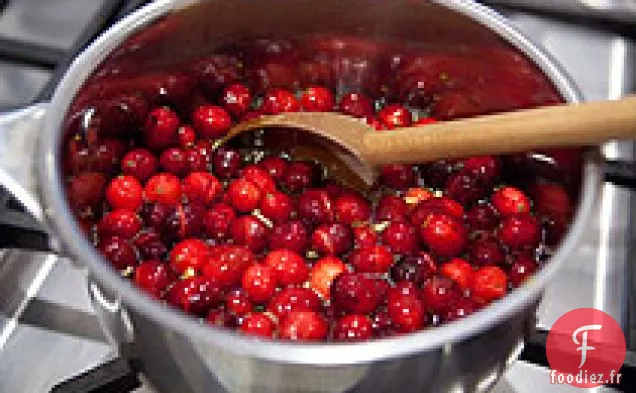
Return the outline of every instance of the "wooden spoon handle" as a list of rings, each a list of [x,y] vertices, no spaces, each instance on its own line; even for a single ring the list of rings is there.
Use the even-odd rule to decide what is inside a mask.
[[[371,164],[378,165],[390,163],[414,163],[447,158],[457,158],[477,155],[514,153],[544,148],[599,145],[610,140],[636,138],[636,96],[628,96],[619,100],[569,105],[560,105],[467,119],[406,128],[392,131],[366,134],[364,139],[365,157]]]

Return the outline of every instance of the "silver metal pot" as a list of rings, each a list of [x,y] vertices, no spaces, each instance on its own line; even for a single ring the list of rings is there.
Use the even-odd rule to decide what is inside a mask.
[[[34,214],[43,217],[50,231],[59,241],[58,248],[89,271],[88,290],[106,331],[125,356],[135,357],[150,381],[161,391],[186,393],[219,391],[254,392],[486,392],[519,354],[526,336],[535,326],[535,313],[544,287],[576,245],[601,183],[597,151],[590,151],[582,168],[580,196],[571,229],[552,258],[533,279],[501,300],[467,318],[441,327],[399,337],[354,344],[301,344],[264,341],[210,328],[147,297],[111,268],[83,235],[67,206],[62,179],[60,157],[64,119],[75,95],[98,65],[128,37],[175,10],[191,6],[192,24],[181,27],[193,32],[195,43],[212,47],[229,38],[269,35],[292,36],[297,33],[351,31],[370,36],[405,38],[414,41],[470,45],[496,38],[507,41],[536,63],[568,102],[579,102],[582,97],[555,61],[526,38],[497,13],[470,0],[430,1],[307,0],[256,2],[241,0],[230,2],[214,1],[160,0],[137,11],[112,27],[76,59],[60,84],[46,110],[46,126],[37,137],[36,167],[38,198],[31,198],[22,190],[23,198]],[[190,47],[173,48],[175,57],[183,55]]]

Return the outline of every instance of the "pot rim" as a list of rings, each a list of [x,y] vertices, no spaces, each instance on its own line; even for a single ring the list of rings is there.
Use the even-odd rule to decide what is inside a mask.
[[[160,0],[139,9],[111,27],[75,59],[57,88],[47,112],[43,133],[39,139],[39,157],[37,165],[38,186],[45,218],[54,234],[62,240],[64,250],[84,264],[98,283],[121,297],[123,304],[197,343],[201,341],[232,353],[257,359],[292,364],[306,364],[328,366],[365,363],[412,355],[429,350],[442,350],[452,343],[473,337],[494,326],[500,321],[513,318],[540,298],[543,288],[574,248],[586,227],[586,221],[596,199],[601,182],[598,150],[592,150],[585,157],[580,198],[570,230],[549,262],[527,282],[498,301],[467,317],[443,326],[400,336],[357,343],[293,343],[263,340],[244,336],[237,332],[214,328],[160,303],[143,293],[128,280],[123,279],[105,260],[83,234],[66,203],[59,155],[63,122],[72,99],[85,80],[113,49],[120,45],[128,36],[168,13],[194,1],[190,0]],[[567,101],[573,103],[582,102],[582,96],[569,77],[551,56],[538,47],[513,26],[507,19],[495,11],[472,0],[428,0],[470,18],[490,29],[532,60],[548,77]]]

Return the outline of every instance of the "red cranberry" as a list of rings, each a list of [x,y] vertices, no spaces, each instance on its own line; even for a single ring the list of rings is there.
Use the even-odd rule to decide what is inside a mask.
[[[340,307],[353,313],[366,314],[372,312],[381,304],[388,287],[386,281],[359,273],[342,273],[333,281],[333,285],[331,289],[331,298],[334,303]]]
[[[233,149],[219,148],[215,153],[213,157],[213,166],[215,174],[219,177],[224,179],[228,179],[237,175],[239,171],[241,163],[241,156],[239,152]]]
[[[327,180],[324,185],[324,188],[328,193],[332,199],[336,199],[342,195],[346,193],[350,193],[352,192],[345,187],[333,181],[329,180]]]
[[[308,163],[302,162],[290,162],[281,182],[286,189],[293,193],[300,191],[309,187],[316,182],[317,178],[314,166]]]
[[[353,232],[354,246],[357,249],[363,248],[370,247],[376,244],[378,240],[378,236],[376,232],[371,227],[367,226],[357,226],[353,228]]]
[[[185,167],[187,172],[206,172],[208,169],[208,152],[207,147],[196,147],[186,149],[184,153],[185,157]]]
[[[237,316],[242,316],[252,311],[254,307],[252,302],[247,294],[244,290],[239,288],[231,291],[225,295],[225,307],[232,315]]]
[[[106,186],[106,179],[101,173],[82,173],[72,177],[68,182],[66,190],[69,202],[75,211],[79,211],[85,208],[96,208],[101,202]]]
[[[389,337],[394,335],[395,331],[393,327],[392,321],[386,310],[382,310],[374,314],[372,318],[372,325],[375,338],[376,337]]]
[[[152,203],[157,202],[169,206],[174,206],[180,203],[182,198],[182,191],[180,179],[173,175],[165,173],[153,175],[146,183],[144,189],[145,200]]]
[[[143,188],[139,182],[135,177],[122,175],[112,180],[106,190],[106,198],[109,204],[115,209],[126,209],[135,211],[141,208],[143,202],[142,199]]]
[[[333,335],[334,339],[338,341],[361,341],[369,339],[373,336],[373,326],[370,318],[364,315],[358,315],[354,314],[345,316],[336,322]]]
[[[333,203],[329,195],[326,191],[317,189],[310,189],[301,194],[298,200],[298,210],[299,218],[312,224],[318,224],[330,222],[334,219]]]
[[[241,178],[231,182],[228,188],[227,193],[230,202],[235,209],[240,212],[249,212],[257,208],[262,196],[261,190],[253,183],[247,180]]]
[[[251,336],[261,337],[268,338],[272,338],[276,327],[274,323],[271,318],[267,315],[263,313],[255,312],[256,313],[251,313],[245,316],[241,324],[241,331],[245,334]]]
[[[456,202],[445,197],[435,197],[421,202],[411,213],[409,218],[412,224],[416,226],[420,226],[427,222],[431,213],[441,213],[446,214],[458,220],[463,220],[464,212],[463,206]]]
[[[187,173],[186,162],[186,158],[184,150],[177,148],[170,148],[163,151],[160,156],[159,160],[161,168],[165,171],[178,176],[182,176]]]
[[[390,104],[385,107],[378,112],[378,117],[381,123],[389,129],[404,127],[411,125],[412,121],[412,116],[409,110],[403,106],[399,104]]]
[[[300,101],[302,109],[309,112],[327,112],[332,111],[334,104],[334,98],[332,93],[327,89],[323,87],[314,86],[306,89],[302,95]]]
[[[212,239],[219,240],[227,239],[229,236],[232,223],[236,217],[234,210],[228,205],[220,203],[216,205],[211,209],[207,211],[203,218],[203,226],[205,234]]]
[[[125,148],[121,141],[117,139],[110,138],[100,142],[95,148],[93,153],[94,163],[94,170],[107,173],[110,173],[117,169],[119,162],[125,151]]]
[[[177,205],[166,218],[161,228],[161,232],[166,238],[171,240],[182,239],[189,237],[197,237],[203,232],[203,216],[205,212],[204,206],[200,203],[190,203]]]
[[[407,333],[419,330],[425,326],[425,308],[418,296],[401,294],[397,296],[393,296],[387,305],[388,314],[391,319],[393,327],[400,333]]]
[[[531,202],[524,192],[514,187],[503,187],[494,192],[490,199],[493,206],[502,217],[506,217],[514,214],[523,213],[530,213]]]
[[[222,191],[222,186],[216,177],[207,172],[192,172],[183,181],[183,192],[189,202],[199,202],[207,205],[214,201],[215,197]]]
[[[371,127],[376,130],[379,131],[387,130],[387,128],[380,120],[375,117],[366,117],[365,119],[364,117],[364,122]]]
[[[235,319],[227,310],[221,309],[213,309],[209,311],[209,312],[206,318],[207,322],[213,326],[227,328],[236,327],[236,323]]]
[[[388,288],[386,298],[388,303],[394,298],[398,296],[408,295],[411,296],[419,296],[419,290],[418,286],[414,283],[410,281],[398,281],[395,286]]]
[[[272,231],[269,238],[269,249],[280,249],[282,248],[291,250],[300,254],[304,253],[308,243],[308,232],[304,224],[299,221],[289,221],[291,222],[282,223],[275,226]]]
[[[405,219],[408,209],[407,203],[400,197],[393,195],[385,195],[378,201],[378,205],[376,209],[375,216],[376,220],[380,221],[403,222]]]
[[[374,245],[376,246],[367,247],[354,250],[349,257],[349,263],[354,267],[357,272],[372,273],[383,273],[388,271],[388,270],[394,262],[393,254],[390,252],[389,248],[383,245]]]
[[[121,169],[123,174],[133,176],[143,182],[150,178],[157,170],[159,162],[157,158],[147,149],[140,148],[129,151],[123,158],[121,162]]]
[[[168,286],[175,278],[166,264],[155,260],[150,260],[141,263],[135,270],[134,280],[137,285],[157,299],[160,298]]]
[[[197,108],[192,115],[192,123],[194,128],[200,137],[210,139],[216,139],[225,136],[231,127],[231,119],[228,113],[221,107],[209,105],[205,105]]]
[[[420,251],[412,255],[407,256],[398,263],[392,266],[390,273],[393,280],[397,282],[404,281],[412,282],[418,285],[421,284],[436,273],[437,269],[437,263],[430,253]]]
[[[450,175],[446,182],[445,189],[446,195],[452,199],[457,201],[464,205],[469,205],[485,196],[485,190],[478,182],[476,177],[460,172]]]
[[[256,165],[250,165],[242,169],[241,174],[242,178],[251,182],[255,184],[263,193],[276,191],[276,185],[274,180],[267,171],[261,168]]]
[[[280,332],[280,337],[285,340],[300,341],[316,341],[326,339],[328,332],[328,325],[324,318],[316,312],[310,311],[291,311],[282,322]]]
[[[346,253],[352,248],[353,242],[353,235],[349,226],[339,223],[333,223],[329,224],[323,224],[316,228],[311,239],[313,250],[321,254],[332,255],[338,255]]]
[[[179,145],[182,149],[185,149],[193,147],[196,141],[196,134],[194,130],[191,126],[187,125],[183,125],[179,127],[177,133],[177,137]]]
[[[268,92],[267,92],[264,98],[261,110],[265,113],[273,115],[285,112],[296,112],[300,110],[300,105],[293,93],[283,89],[274,89]]]
[[[116,269],[121,270],[135,266],[137,262],[134,249],[127,241],[119,237],[113,236],[101,241],[99,246],[99,250],[104,256]]]
[[[472,279],[473,269],[470,263],[463,259],[459,258],[452,258],[451,260],[441,265],[440,274],[452,280],[463,290],[468,288],[470,283]]]
[[[311,273],[310,284],[312,289],[318,293],[322,298],[326,300],[330,299],[332,283],[341,274],[346,271],[346,266],[339,258],[328,256],[317,261],[313,267]]]
[[[537,265],[536,261],[532,258],[524,254],[520,254],[516,256],[516,257],[510,269],[508,276],[510,282],[514,287],[518,287],[524,283],[537,269]]]
[[[536,217],[528,214],[515,214],[504,219],[499,230],[499,235],[502,242],[506,245],[514,249],[531,248],[537,247],[541,239],[541,230],[539,222]]]
[[[288,221],[294,209],[293,204],[293,200],[287,195],[277,191],[267,193],[260,201],[260,205],[259,206],[261,214],[276,223]]]
[[[498,158],[494,156],[479,156],[475,157],[471,157],[463,160],[463,167],[462,172],[467,173],[479,180],[481,184],[490,185],[495,183],[500,173],[500,162]]]
[[[242,287],[246,292],[251,300],[257,303],[264,303],[273,297],[276,290],[276,276],[275,271],[271,267],[259,264],[253,264],[246,269],[243,273],[242,280]]]
[[[248,248],[257,253],[262,251],[266,247],[268,238],[268,228],[259,220],[252,216],[244,216],[238,218],[232,223],[231,232],[233,238],[236,244],[241,245],[246,245]]]
[[[226,87],[223,91],[221,98],[225,109],[235,117],[239,117],[249,110],[252,100],[252,95],[248,87],[241,84],[234,84]]]
[[[505,262],[505,253],[496,238],[489,236],[481,238],[477,238],[470,244],[469,251],[469,258],[472,263],[479,266],[488,265],[499,265]]]
[[[106,214],[98,224],[98,232],[101,237],[117,236],[126,239],[130,239],[136,235],[140,230],[142,226],[142,221],[139,215],[134,211],[126,209],[118,209]]]
[[[412,253],[417,249],[418,243],[418,238],[416,230],[412,225],[405,223],[397,222],[393,222],[383,231],[382,235],[383,243],[387,245],[395,254],[408,254]]]
[[[163,229],[164,224],[167,218],[173,211],[174,207],[169,206],[157,203],[147,204],[142,207],[141,215],[146,226],[152,228],[156,232],[160,233]]]
[[[450,257],[458,255],[464,250],[467,240],[467,230],[463,224],[459,221],[446,214],[438,213],[431,213],[428,217],[427,221],[422,225],[420,232],[420,236],[422,240],[429,248],[432,252],[440,256]]]
[[[144,128],[145,145],[154,150],[162,150],[176,143],[177,139],[177,132],[180,122],[180,121],[176,113],[167,107],[162,107],[152,110],[148,116]]]
[[[169,250],[163,242],[160,235],[153,231],[143,231],[138,234],[134,240],[134,244],[139,252],[141,258],[145,260],[163,260]]]
[[[414,187],[408,189],[405,195],[404,199],[409,206],[416,206],[423,202],[428,200],[434,197],[433,193],[427,189],[419,187]]]
[[[207,263],[203,268],[203,275],[217,282],[222,288],[229,288],[239,284],[245,269],[256,261],[254,254],[247,248],[243,246],[228,245],[214,246],[210,251]]]
[[[220,288],[213,281],[201,276],[183,279],[176,282],[168,291],[166,297],[168,303],[188,313],[198,316],[205,316],[210,309],[218,304],[223,300]]]
[[[334,207],[335,219],[341,223],[348,224],[360,223],[369,220],[371,213],[371,208],[366,200],[355,194],[349,194],[351,193],[342,195],[335,200]]]
[[[413,124],[416,125],[424,125],[433,124],[438,122],[435,118],[429,117],[424,117],[419,119]]]
[[[565,222],[569,221],[573,213],[573,208],[571,199],[563,185],[550,183],[539,183],[534,185],[530,188],[529,192],[533,199],[534,205],[534,209],[538,215],[542,215],[552,220]]]
[[[507,278],[505,272],[497,266],[486,266],[479,269],[474,273],[471,285],[471,293],[474,298],[486,303],[495,300],[504,296],[507,290]]]
[[[460,298],[462,294],[458,287],[453,281],[448,278],[440,276],[434,276],[428,281],[424,285],[421,296],[424,302],[434,313],[439,314],[445,311],[448,305]]]
[[[440,320],[445,323],[454,321],[465,317],[475,312],[479,308],[475,301],[469,298],[464,297],[455,301],[449,305],[446,309],[440,316]]]
[[[276,275],[277,282],[280,286],[299,285],[306,281],[309,276],[309,269],[303,258],[298,254],[292,251],[284,249],[280,249],[272,251],[265,257],[264,264],[273,269]]]
[[[288,162],[282,158],[277,156],[268,156],[258,163],[262,168],[266,170],[271,177],[276,181],[281,181],[286,173],[288,165]]]
[[[170,262],[175,271],[181,274],[185,273],[191,269],[196,272],[201,270],[208,260],[209,252],[208,246],[204,241],[197,239],[187,239],[181,241],[175,245],[170,253]]]
[[[339,110],[343,113],[354,117],[361,118],[369,117],[374,115],[373,103],[371,99],[364,95],[359,93],[347,93],[341,98],[339,106]]]
[[[485,203],[483,204],[479,204],[471,208],[466,214],[466,219],[469,227],[474,230],[484,230],[488,231],[494,229],[497,225],[499,220],[498,219],[497,214],[492,205]]]
[[[385,186],[396,189],[405,189],[410,187],[414,183],[415,177],[411,166],[400,164],[389,164],[380,168],[379,179],[380,183]]]
[[[319,311],[322,306],[322,302],[316,293],[310,289],[304,288],[288,287],[275,294],[268,304],[268,310],[281,320],[285,318],[291,311]]]

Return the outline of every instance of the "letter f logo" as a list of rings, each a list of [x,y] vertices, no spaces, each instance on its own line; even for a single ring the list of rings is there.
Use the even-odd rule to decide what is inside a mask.
[[[588,331],[591,330],[600,330],[602,327],[602,325],[587,325],[581,327],[574,331],[572,338],[574,343],[581,346],[577,348],[577,351],[581,351],[581,362],[578,368],[580,368],[585,364],[586,360],[586,354],[588,350],[595,350],[595,348],[587,345]],[[582,331],[582,342],[578,342],[577,335]]]

